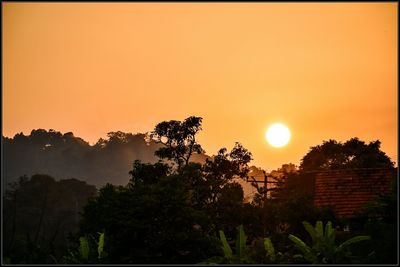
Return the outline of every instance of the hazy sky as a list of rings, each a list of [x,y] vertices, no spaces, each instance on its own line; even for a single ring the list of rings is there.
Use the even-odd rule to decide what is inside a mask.
[[[151,131],[158,122],[171,119],[182,120],[191,115],[203,117],[203,130],[199,136],[199,140],[209,155],[215,154],[220,147],[232,148],[235,141],[239,141],[253,153],[255,165],[271,170],[290,162],[297,164],[311,147],[329,139],[344,141],[356,136],[367,142],[377,139],[381,140],[383,150],[397,163],[397,76],[398,66],[397,3],[129,3],[11,3],[3,3],[3,136],[13,136],[20,131],[29,134],[32,129],[43,128],[73,133],[92,143],[110,131],[141,132]],[[285,148],[273,148],[265,140],[265,130],[272,122],[283,122],[292,130],[292,139]]]

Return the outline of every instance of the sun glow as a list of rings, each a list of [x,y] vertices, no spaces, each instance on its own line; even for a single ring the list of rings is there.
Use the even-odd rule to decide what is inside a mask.
[[[279,148],[284,146],[287,145],[291,137],[291,135],[290,131],[288,127],[281,123],[273,123],[268,129],[265,135],[265,137],[267,141],[271,146]]]

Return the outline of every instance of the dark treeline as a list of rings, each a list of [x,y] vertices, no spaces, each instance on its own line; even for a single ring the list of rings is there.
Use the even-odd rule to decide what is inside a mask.
[[[5,193],[3,205],[3,251],[5,255],[10,255],[22,263],[33,263],[50,255],[56,258],[62,257],[67,249],[73,242],[74,238],[73,234],[79,230],[80,215],[89,198],[95,196],[97,193],[96,187],[85,182],[74,179],[68,179],[56,181],[52,176],[36,174],[29,178],[25,176],[19,178],[17,182],[13,182]]]
[[[53,130],[36,129],[31,131],[30,135],[27,136],[22,133],[17,134],[12,138],[3,137],[3,178],[6,186],[11,182],[16,181],[18,177],[25,175],[29,176],[39,173],[44,173],[60,179],[76,178],[97,186],[101,186],[110,183],[118,185],[125,185],[129,179],[127,175],[131,169],[133,161],[137,159],[143,162],[154,163],[159,159],[153,154],[162,146],[154,141],[147,139],[145,134],[137,133],[139,134],[126,133],[118,131],[108,133],[107,139],[100,138],[97,143],[92,146],[87,142],[80,138],[74,136],[72,132],[63,133]],[[204,162],[206,156],[196,154],[192,159],[196,161]]]
[[[379,141],[367,143],[354,138],[342,144],[332,139],[310,149],[298,168],[292,164],[286,164],[268,175],[278,183],[268,194],[262,184],[253,183],[257,190],[251,202],[245,202],[243,188],[234,179],[252,180],[251,153],[238,142],[230,151],[222,147],[213,157],[206,157],[195,136],[201,129],[202,117],[190,117],[182,121],[169,121],[158,123],[148,138],[142,134],[109,133],[109,140],[101,140],[93,147],[74,135],[42,130],[35,131],[29,136],[17,135],[12,139],[7,139],[9,159],[5,153],[5,166],[30,166],[21,170],[27,174],[48,168],[50,174],[58,179],[67,176],[84,177],[95,184],[107,184],[97,188],[75,179],[57,180],[45,174],[21,177],[11,184],[4,197],[4,254],[8,263],[123,263],[127,264],[176,263],[355,263],[395,263],[397,254],[396,239],[396,183],[390,196],[380,196],[363,210],[359,211],[359,217],[352,222],[340,220],[330,209],[321,209],[313,205],[313,197],[308,184],[310,171],[368,167],[393,168],[394,164],[380,149]],[[312,248],[302,247],[288,238],[292,234],[308,243],[315,243]],[[329,221],[337,227],[336,240],[332,241],[335,236]],[[305,221],[316,225],[315,230],[306,227]],[[348,240],[346,249],[336,245]],[[344,226],[350,224],[352,231],[342,231]],[[320,229],[324,229],[329,236],[322,238]],[[8,171],[9,177],[21,175]]]

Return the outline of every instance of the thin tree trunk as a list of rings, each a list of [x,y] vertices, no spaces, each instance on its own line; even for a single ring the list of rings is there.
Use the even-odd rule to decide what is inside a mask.
[[[17,189],[14,193],[13,202],[14,206],[13,210],[12,225],[11,235],[8,247],[8,251],[12,250],[12,249],[14,242],[15,235],[16,229],[16,224],[17,206]]]
[[[47,199],[48,191],[48,187],[46,187],[45,195],[43,203],[43,205],[40,216],[38,228],[35,235],[34,242],[36,245],[38,237],[42,226],[43,220],[45,213],[47,205]]]

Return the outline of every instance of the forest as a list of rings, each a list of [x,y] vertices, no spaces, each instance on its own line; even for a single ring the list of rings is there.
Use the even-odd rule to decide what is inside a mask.
[[[364,205],[350,220],[338,217],[330,207],[319,207],[315,205],[309,183],[311,174],[320,171],[373,168],[395,169],[395,164],[380,148],[380,140],[367,143],[355,137],[343,143],[330,139],[310,148],[301,160],[300,166],[285,164],[279,169],[267,174],[275,185],[272,189],[256,182],[251,174],[255,167],[251,165],[253,154],[237,141],[231,150],[222,147],[214,156],[208,156],[196,138],[202,127],[202,117],[191,116],[182,121],[171,120],[158,123],[150,134],[128,134],[120,132],[109,132],[107,140],[101,139],[93,146],[70,133],[63,134],[57,131],[33,130],[29,136],[18,134],[11,138],[3,137],[4,164],[3,185],[3,263],[20,264],[260,264],[391,264],[397,263],[397,177],[392,181],[390,194],[382,194]],[[244,188],[234,179],[242,179],[251,183],[257,191],[250,201],[245,201]]]

